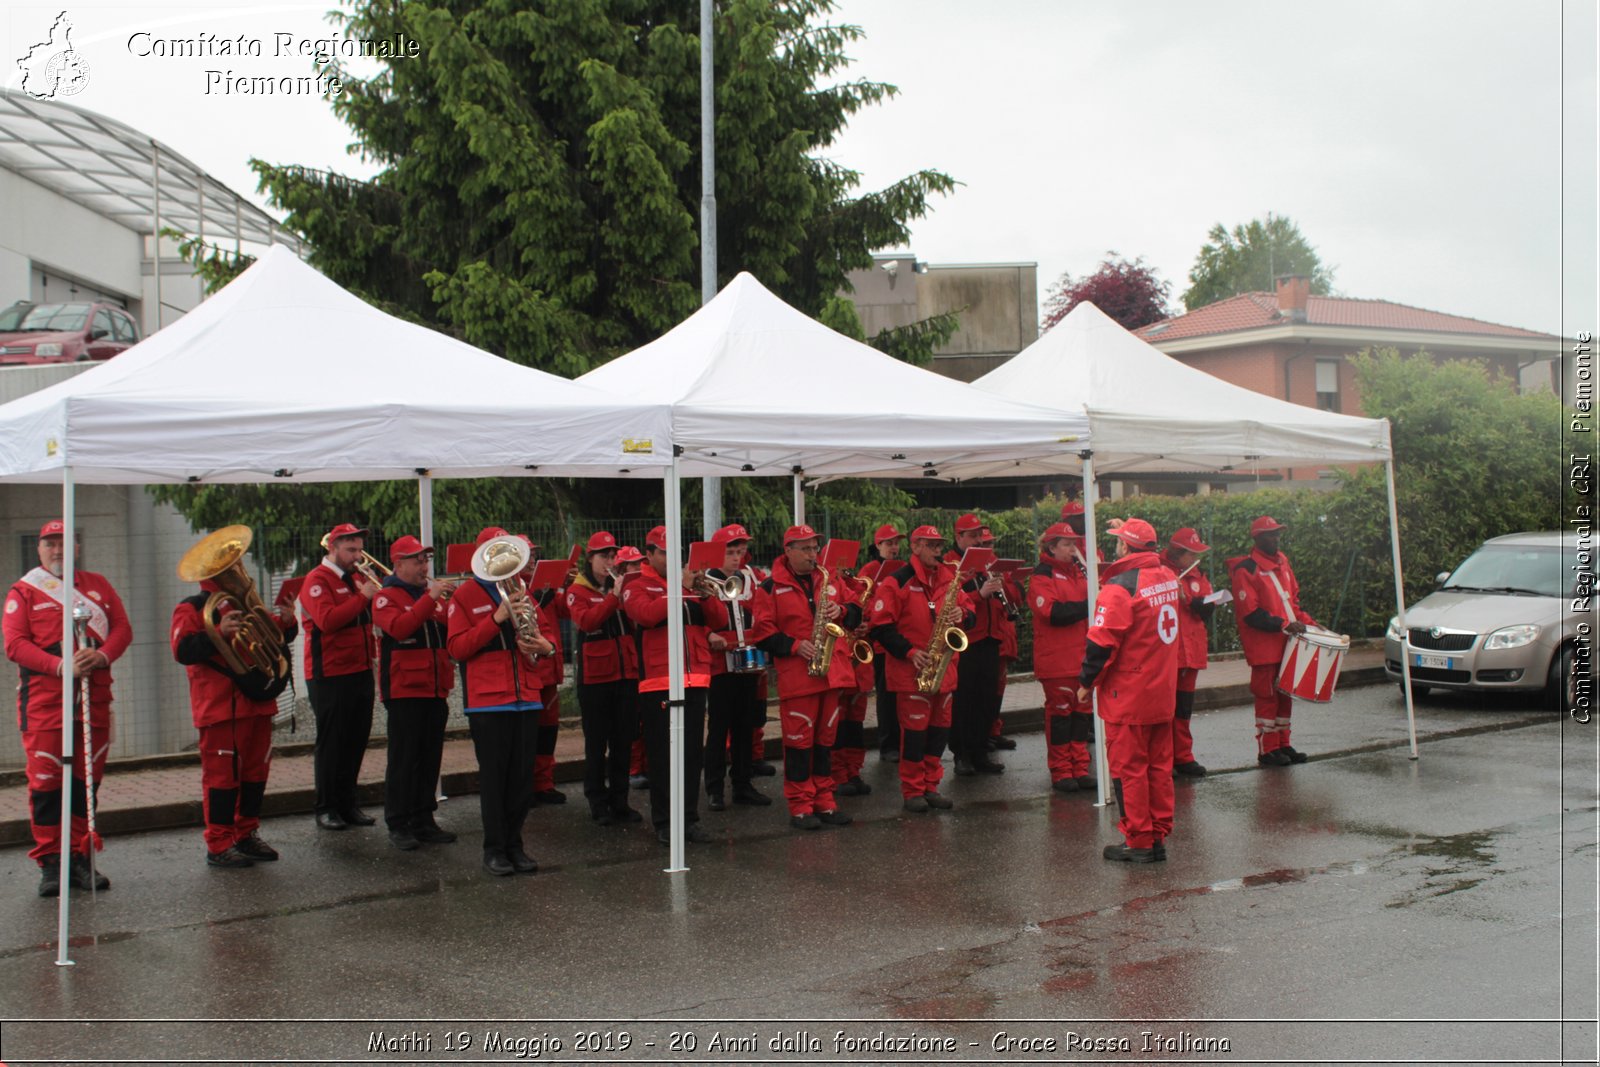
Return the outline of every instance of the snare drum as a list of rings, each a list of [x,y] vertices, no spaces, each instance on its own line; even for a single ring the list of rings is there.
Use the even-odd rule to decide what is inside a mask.
[[[740,647],[725,651],[726,668],[731,673],[754,673],[763,671],[770,665],[770,656],[765,650],[752,647]]]
[[[1332,700],[1343,658],[1349,647],[1349,637],[1309,627],[1303,634],[1290,634],[1276,681],[1276,689],[1293,697],[1312,702],[1324,703]]]

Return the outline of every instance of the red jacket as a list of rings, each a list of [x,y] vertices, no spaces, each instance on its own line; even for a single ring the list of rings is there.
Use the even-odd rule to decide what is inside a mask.
[[[749,639],[774,656],[780,700],[833,689],[855,689],[855,673],[848,634],[836,641],[826,676],[812,677],[808,672],[809,661],[796,654],[795,645],[812,637],[817,590],[825,588],[828,596],[844,610],[837,623],[848,632],[859,622],[860,611],[854,602],[852,586],[842,582],[820,565],[804,579],[795,573],[785,556],[776,561],[771,576],[758,586],[755,596],[755,624]]]
[[[1312,626],[1315,620],[1299,606],[1298,586],[1287,556],[1281,552],[1274,558],[1254,548],[1249,555],[1229,560],[1236,623],[1247,662],[1250,666],[1277,665],[1281,661],[1288,638],[1283,629],[1289,622],[1297,620]]]
[[[304,655],[305,678],[320,679],[370,671],[375,652],[370,603],[356,588],[354,572],[342,576],[325,561],[308,574],[299,593],[299,601],[306,620]]]
[[[667,588],[665,579],[646,563],[637,575],[629,580],[623,590],[624,609],[629,619],[642,630],[642,669],[641,692],[666,690],[669,685],[668,663]],[[707,633],[724,629],[729,621],[725,607],[719,599],[686,596],[684,600],[685,686],[702,688],[709,686],[712,656],[707,640]]]
[[[567,613],[574,626],[576,650],[574,658],[577,685],[593,685],[639,678],[637,634],[621,609],[621,602],[608,582],[605,592],[597,589],[586,574],[582,574],[565,589],[564,599]]]
[[[1076,677],[1082,665],[1087,629],[1087,573],[1077,561],[1059,562],[1046,557],[1034,569],[1029,585],[1028,602],[1034,625],[1034,670],[1037,678],[1048,679]]]
[[[18,724],[22,731],[60,729],[62,705],[61,679],[57,674],[63,658],[60,654],[63,618],[61,605],[33,585],[18,581],[9,591],[3,614],[4,647],[7,658],[19,665]],[[114,663],[131,644],[131,628],[123,605],[109,582],[97,573],[78,570],[73,577],[77,593],[96,602],[106,614],[109,631],[98,647]],[[92,671],[89,677],[92,724],[102,725],[108,722],[112,691],[112,675],[109,666]]]
[[[890,654],[885,666],[885,686],[893,692],[916,692],[916,671],[910,657],[915,649],[928,649],[936,615],[955,576],[954,567],[941,563],[933,575],[926,573],[921,563],[913,559],[884,577],[874,589],[871,614],[872,634]],[[959,657],[956,653],[943,679],[940,692],[951,692],[956,689]],[[961,591],[956,600],[963,614],[962,623],[972,622],[973,614],[972,597]]]
[[[493,615],[499,604],[498,592],[482,581],[473,579],[458,586],[449,603],[447,612],[448,634],[446,647],[450,657],[460,663],[464,689],[464,709],[469,712],[509,704],[541,705],[542,671],[533,659],[517,647],[515,626],[509,618],[503,623],[494,622]]]
[[[866,640],[856,636],[858,631],[870,630],[870,619],[867,609],[870,605],[870,599],[864,599],[863,594],[867,587],[859,570],[852,579],[839,578],[839,583],[846,602],[857,607],[858,621],[848,640],[852,646],[856,640]],[[872,662],[863,663],[852,660],[854,677],[851,685],[846,687],[848,691],[872,691],[875,686],[875,674]],[[873,560],[868,565],[879,565],[880,561]],[[882,654],[874,648],[874,656]]]
[[[549,655],[539,657],[538,663],[540,683],[544,687],[559,686],[565,679],[563,643],[561,637],[560,619],[567,616],[564,597],[559,589],[552,588],[536,591],[528,590],[529,596],[536,606],[536,615],[540,631],[554,646],[554,651]]]
[[[1205,604],[1202,599],[1214,592],[1208,578],[1197,566],[1179,579],[1180,669],[1204,670],[1208,663],[1208,639],[1207,622],[1215,612],[1215,604]],[[1176,573],[1182,569],[1173,564],[1172,560],[1164,555],[1162,559],[1163,564]]]
[[[278,709],[276,699],[252,699],[243,692],[238,681],[206,633],[202,611],[210,595],[219,589],[214,582],[207,580],[200,584],[201,592],[180,602],[174,609],[170,635],[171,650],[175,660],[185,666],[189,683],[191,715],[195,727],[201,728],[236,718],[275,715]],[[298,628],[294,622],[284,623],[275,617],[287,650]],[[234,609],[226,605],[219,610],[219,619],[233,613]]]
[[[444,698],[454,687],[453,667],[447,651],[447,602],[436,601],[428,594],[426,586],[409,586],[390,574],[383,582],[383,589],[372,601],[373,618],[380,632],[379,661],[379,685],[381,700],[416,698]]]
[[[1170,721],[1174,717],[1178,662],[1178,592],[1175,574],[1152,552],[1130,553],[1106,566],[1092,625],[1086,635],[1086,649],[1080,676],[1083,687],[1099,687],[1098,712],[1106,722],[1141,725]]]

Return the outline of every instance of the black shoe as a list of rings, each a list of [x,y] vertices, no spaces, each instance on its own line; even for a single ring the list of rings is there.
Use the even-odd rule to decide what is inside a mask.
[[[764,760],[757,760],[752,763],[751,768],[751,775],[757,777],[770,777],[777,775],[777,768],[771,762]]]
[[[966,777],[969,776],[975,776],[978,772],[974,765],[964,757],[956,757],[954,764],[954,773],[958,776]]]
[[[1167,852],[1164,843],[1164,839],[1159,837],[1154,839],[1152,850],[1154,861],[1159,862],[1165,862],[1167,859]]]
[[[1176,776],[1189,777],[1204,777],[1207,773],[1207,768],[1195,761],[1191,760],[1180,764],[1175,764],[1173,769]]]
[[[231,846],[219,852],[207,852],[206,863],[209,867],[228,869],[242,869],[254,866],[254,860],[242,852],[235,846]]]
[[[514,873],[515,869],[507,855],[501,852],[486,850],[483,856],[483,867],[490,874],[498,877],[503,876],[508,876]]]
[[[609,826],[614,824],[614,818],[611,809],[603,804],[591,804],[590,815],[592,821],[601,826]]]
[[[925,797],[920,795],[905,798],[903,802],[903,809],[910,812],[919,813],[927,813],[930,809],[930,805]]]
[[[613,820],[618,823],[627,824],[634,824],[642,822],[642,816],[640,812],[627,805],[611,808]]]
[[[316,817],[316,823],[318,827],[325,830],[338,831],[348,830],[349,826],[345,819],[335,812],[319,812]]]
[[[816,814],[808,814],[802,815],[791,815],[790,820],[790,826],[795,829],[809,831],[819,830],[823,824]]]
[[[892,749],[880,752],[880,761],[892,764],[898,764],[901,760],[901,755],[898,750]]]
[[[817,811],[814,816],[823,824],[828,826],[841,827],[849,825],[853,820],[851,816],[839,810],[835,809],[828,811]]]
[[[532,857],[527,854],[521,846],[513,846],[507,849],[506,856],[513,870],[517,873],[535,873],[538,869],[538,864]]]
[[[419,842],[427,844],[447,844],[457,842],[458,834],[443,829],[430,819],[425,819],[417,822],[412,830],[412,834]]]
[[[710,811],[717,812],[721,812],[726,810],[727,805],[724,794],[720,792],[709,793],[707,806]]]
[[[88,858],[80,854],[72,854],[69,861],[69,877],[73,887],[84,890],[91,890],[91,875]],[[110,888],[110,880],[96,868],[93,874],[92,888],[97,891],[103,891]]]
[[[733,792],[733,802],[737,804],[755,806],[768,806],[772,805],[772,799],[752,786],[736,786]]]
[[[953,801],[946,797],[936,791],[930,791],[925,793],[923,798],[931,808],[942,810],[948,810],[954,807]]]
[[[392,847],[401,851],[412,851],[420,848],[420,842],[409,829],[405,828],[391,829],[388,834]]]
[[[629,782],[630,789],[640,791],[645,790],[649,788],[649,781],[647,775],[630,775]]]
[[[1286,744],[1279,747],[1278,751],[1286,755],[1291,763],[1296,764],[1301,764],[1307,762],[1310,757]]]
[[[60,888],[59,855],[44,857],[41,866],[41,878],[38,888],[38,896],[53,898],[59,896]]]
[[[1071,777],[1066,777],[1052,782],[1052,790],[1062,793],[1073,793],[1079,791],[1080,787],[1076,779]]]
[[[972,766],[976,772],[984,774],[1000,774],[1005,772],[1005,765],[996,761],[985,758],[973,761]]]
[[[566,795],[559,790],[553,788],[536,792],[533,798],[535,804],[542,805],[561,805],[566,803],[567,799]]]
[[[694,843],[710,843],[714,840],[713,835],[698,823],[698,822],[686,824],[685,833],[685,840]]]
[[[240,853],[256,862],[270,862],[277,861],[280,857],[278,851],[261,840],[257,834],[253,833],[248,836],[236,842],[233,847]]]
[[[358,807],[352,807],[339,813],[344,822],[352,826],[365,827],[375,825],[376,819],[363,811]]]
[[[990,743],[991,750],[1003,750],[1008,751],[1017,749],[1017,743],[1013,738],[1002,735],[991,736]]]
[[[1076,781],[1080,790],[1093,791],[1098,791],[1098,781],[1094,776],[1088,775],[1076,776]]]
[[[836,796],[859,796],[870,795],[872,788],[858,776],[853,776],[845,782],[837,786],[834,791]]]
[[[1258,753],[1258,765],[1265,767],[1278,767],[1291,765],[1291,758],[1280,749]]]
[[[1103,858],[1113,861],[1145,864],[1156,862],[1157,857],[1153,848],[1138,849],[1130,848],[1124,843],[1105,846],[1103,850]]]

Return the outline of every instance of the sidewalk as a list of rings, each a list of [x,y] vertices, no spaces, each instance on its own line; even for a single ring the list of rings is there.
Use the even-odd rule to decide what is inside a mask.
[[[154,760],[140,760],[134,769],[110,767],[103,783],[96,828],[105,835],[201,825],[198,757],[189,754]],[[309,751],[275,757],[263,809],[264,816],[312,812],[314,804],[312,758]],[[1241,658],[1214,663],[1200,674],[1196,695],[1197,714],[1249,704],[1249,668]],[[1030,675],[1014,675],[1007,687],[1001,711],[1008,735],[1043,730],[1042,688]],[[1218,724],[1215,730],[1196,722],[1197,759],[1216,769],[1227,769],[1218,759],[1239,759],[1242,752],[1253,757],[1253,746],[1242,742],[1253,735],[1249,722]],[[451,797],[477,793],[477,766],[470,739],[447,739],[442,764],[443,792]],[[0,847],[31,845],[26,785],[0,787]],[[1339,690],[1385,682],[1381,647],[1352,648],[1341,668]],[[565,720],[556,747],[556,782],[580,782],[583,770],[583,738],[579,729]],[[378,815],[382,806],[385,755],[381,747],[369,750],[360,778],[360,802]],[[767,726],[767,758],[781,759],[773,704]],[[870,703],[866,719],[867,749],[876,750],[876,707]],[[1229,742],[1214,749],[1200,744],[1210,733]],[[581,790],[568,788],[569,804],[582,805]],[[1242,719],[1252,717],[1246,707]]]

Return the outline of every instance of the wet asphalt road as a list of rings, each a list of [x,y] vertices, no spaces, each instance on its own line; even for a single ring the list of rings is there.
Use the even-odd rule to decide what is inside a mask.
[[[1261,1061],[1595,1062],[1596,1033],[1596,731],[1514,703],[1438,697],[1427,704],[1420,762],[1400,748],[1357,751],[1394,731],[1395,690],[1381,685],[1342,695],[1296,733],[1296,746],[1323,755],[1293,769],[1255,770],[1252,742],[1241,736],[1234,770],[1180,786],[1168,863],[1126,867],[1101,860],[1115,817],[1083,797],[1048,793],[1040,734],[1023,735],[1004,776],[945,780],[956,811],[918,817],[901,813],[892,768],[867,760],[874,795],[845,802],[857,823],[808,835],[790,831],[779,807],[702,814],[717,842],[689,846],[687,875],[662,875],[666,854],[645,828],[593,828],[579,804],[534,810],[526,837],[544,868],[535,876],[493,880],[477,868],[476,798],[452,798],[439,814],[464,840],[404,855],[389,849],[381,830],[319,835],[306,817],[263,826],[286,860],[240,873],[206,870],[195,830],[116,839],[103,862],[117,885],[95,901],[75,894],[73,969],[54,966],[55,904],[32,895],[36,876],[19,849],[6,854],[0,881],[0,1059],[424,1062],[468,1059],[680,1062]],[[904,1052],[869,1043],[879,1033],[920,1041]],[[1001,1033],[1036,1044],[1006,1049]],[[836,1046],[838,1031],[869,1044]]]

